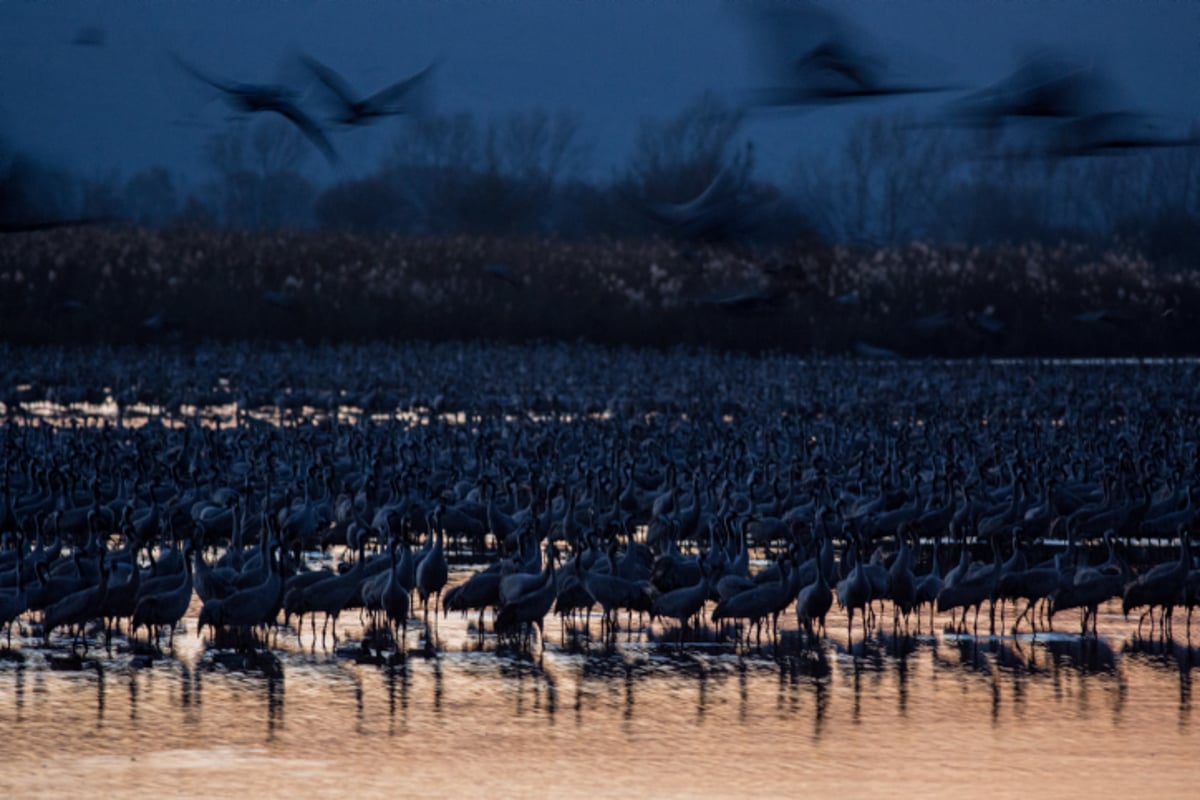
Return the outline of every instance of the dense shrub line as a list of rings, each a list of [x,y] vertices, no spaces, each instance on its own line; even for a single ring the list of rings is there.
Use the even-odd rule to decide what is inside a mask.
[[[1099,252],[1078,246],[1012,245],[966,248],[913,245],[891,248],[792,246],[736,249],[652,240],[368,236],[325,232],[268,233],[187,228],[147,229],[94,226],[5,235],[0,241],[0,339],[15,344],[178,342],[253,340],[355,341],[400,339],[591,340],[599,343],[662,346],[679,344],[806,353],[874,352],[880,347],[906,355],[1180,355],[1200,353],[1195,328],[1200,274],[1160,271],[1136,252]]]

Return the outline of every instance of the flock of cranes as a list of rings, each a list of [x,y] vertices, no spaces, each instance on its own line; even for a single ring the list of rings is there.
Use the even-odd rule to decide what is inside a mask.
[[[1200,136],[1186,121],[1127,107],[1117,101],[1115,83],[1100,65],[1049,49],[1034,52],[1000,80],[978,89],[949,84],[922,83],[903,78],[844,16],[811,2],[764,2],[739,6],[752,32],[754,53],[762,64],[767,85],[748,92],[744,104],[748,110],[784,108],[805,111],[822,107],[954,92],[959,95],[931,115],[921,126],[966,130],[985,129],[1012,135],[1000,141],[1019,158],[1079,158],[1200,145]],[[743,182],[730,180],[728,164],[703,191],[683,203],[650,205],[644,211],[669,231],[683,238],[719,238],[748,224],[747,215],[766,201]]]
[[[381,118],[412,113],[425,106],[435,64],[431,64],[415,74],[363,98],[337,71],[309,55],[300,53],[298,60],[318,82],[331,108],[330,120],[342,126],[358,126],[371,123]],[[324,156],[330,163],[336,163],[337,155],[322,125],[316,118],[301,107],[298,90],[283,85],[234,82],[209,75],[176,55],[178,65],[197,80],[217,90],[235,112],[251,114],[260,113],[274,113],[283,117],[300,131]]]
[[[337,636],[338,615],[358,608],[376,639],[403,649],[411,617],[435,626],[438,613],[478,614],[477,631],[528,641],[552,614],[586,638],[598,612],[601,638],[610,642],[638,616],[678,626],[662,633],[681,647],[714,622],[721,636],[757,643],[777,637],[784,614],[811,637],[825,635],[828,614],[843,608],[850,639],[888,624],[917,628],[940,612],[960,631],[977,634],[985,607],[988,632],[1039,631],[1068,609],[1080,609],[1082,635],[1097,635],[1101,609],[1114,598],[1139,619],[1138,634],[1171,636],[1175,609],[1193,610],[1200,592],[1189,540],[1200,511],[1192,501],[1198,463],[1194,365],[898,364],[686,353],[614,353],[594,348],[443,346],[263,352],[235,348],[140,365],[142,383],[116,389],[140,356],[135,350],[99,361],[82,351],[16,353],[5,371],[0,570],[0,626],[35,626],[47,642],[60,631],[85,644],[95,622],[105,634],[169,640],[198,596],[198,632],[248,648],[281,624]],[[40,419],[52,383],[80,380],[122,410],[103,424],[79,425],[69,401]],[[489,565],[450,588],[449,559],[457,553]],[[343,555],[338,569],[315,568],[307,554],[320,549]]]

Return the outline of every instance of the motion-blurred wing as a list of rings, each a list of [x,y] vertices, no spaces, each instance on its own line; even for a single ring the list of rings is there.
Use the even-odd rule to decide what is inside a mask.
[[[293,103],[279,102],[272,108],[293,123],[323,154],[330,163],[337,163],[337,156],[328,138],[318,124]]]
[[[423,91],[432,78],[436,63],[432,63],[421,71],[408,78],[379,91],[367,98],[366,103],[373,109],[379,111],[389,111],[397,109],[397,105],[409,98],[416,93]]]
[[[302,53],[299,57],[301,61],[313,74],[339,101],[345,108],[352,108],[357,101],[354,91],[343,77],[331,68],[314,58]]]

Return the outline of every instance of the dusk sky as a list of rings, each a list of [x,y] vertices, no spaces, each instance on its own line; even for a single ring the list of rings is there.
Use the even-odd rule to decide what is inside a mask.
[[[733,100],[760,81],[754,39],[735,3],[712,0],[351,0],[337,3],[308,0],[129,1],[125,0],[0,1],[0,135],[10,145],[87,174],[130,172],[159,162],[192,177],[203,175],[202,141],[229,121],[231,112],[177,68],[169,56],[174,52],[219,76],[249,83],[287,80],[287,55],[307,51],[337,69],[366,94],[439,60],[437,109],[492,114],[541,106],[578,112],[597,176],[604,177],[627,154],[639,119],[673,113],[708,88]],[[888,56],[890,66],[915,79],[979,87],[1000,78],[1031,48],[1053,45],[1102,62],[1115,78],[1127,107],[1193,120],[1200,116],[1200,4],[1170,0],[990,0],[976,3],[953,0],[851,0],[829,4]],[[753,115],[745,131],[758,145],[760,171],[786,177],[801,149],[831,147],[854,116],[902,106],[901,100],[864,107]],[[403,121],[391,119],[368,129],[335,134],[334,143],[345,159],[332,169],[315,152],[306,163],[311,177],[324,181],[365,171],[404,129]],[[99,46],[71,44],[89,26],[104,32]],[[925,100],[923,108],[934,109],[941,100]]]

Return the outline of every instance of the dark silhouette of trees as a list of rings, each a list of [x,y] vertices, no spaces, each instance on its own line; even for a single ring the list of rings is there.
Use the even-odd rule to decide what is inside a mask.
[[[536,108],[482,119],[467,112],[407,117],[389,154],[376,169],[317,187],[304,174],[313,149],[297,127],[274,115],[243,120],[208,138],[203,155],[210,177],[193,187],[161,165],[124,176],[115,172],[78,175],[0,144],[0,226],[10,233],[56,225],[124,219],[147,229],[174,224],[251,230],[313,227],[371,234],[586,238],[666,238],[725,245],[813,242],[884,246],[918,242],[967,246],[1030,242],[1136,249],[1160,267],[1191,268],[1200,260],[1200,146],[1128,147],[1105,156],[1052,153],[1031,140],[1024,126],[934,126],[909,112],[865,117],[850,127],[835,152],[802,158],[791,178],[772,186],[756,176],[755,150],[745,131],[743,113],[709,92],[674,113],[641,122],[625,162],[605,178],[588,171],[590,152],[579,117]]]
[[[742,187],[748,184],[754,166],[751,149],[736,146],[743,121],[743,113],[727,106],[713,93],[705,93],[674,116],[664,120],[652,119],[643,120],[638,129],[622,182],[625,190],[644,203],[684,203],[700,195],[721,172],[727,171],[734,187]]]
[[[146,227],[159,227],[172,221],[177,217],[179,203],[173,179],[167,169],[161,166],[155,166],[137,173],[125,183],[122,193],[122,210],[125,217],[131,222]]]
[[[293,227],[305,227],[310,223],[315,190],[300,170],[310,149],[302,134],[284,120],[267,117],[248,125],[235,125],[209,138],[206,147],[206,158],[216,177],[209,190],[216,217],[227,227],[240,227],[250,229]]]

